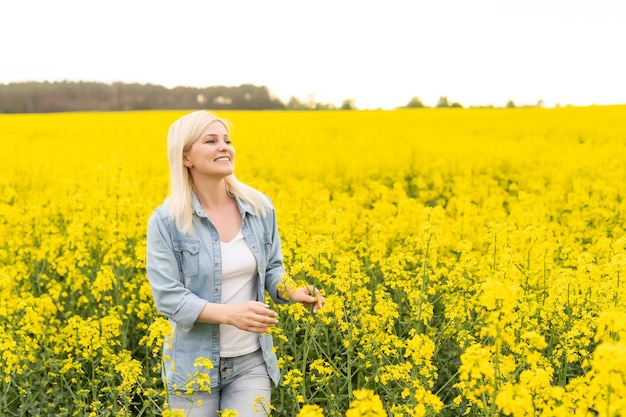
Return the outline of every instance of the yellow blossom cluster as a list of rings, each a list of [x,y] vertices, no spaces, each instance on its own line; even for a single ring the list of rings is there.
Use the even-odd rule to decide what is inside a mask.
[[[269,402],[258,405],[275,416],[444,416],[477,415],[614,416],[626,414],[626,198],[625,129],[626,105],[546,109],[418,109],[390,111],[316,112],[223,112],[218,115],[231,119],[237,178],[268,194],[276,206],[287,276],[283,288],[311,284],[325,293],[326,305],[316,313],[299,304],[273,305],[281,320],[272,330],[283,378]],[[161,374],[161,345],[169,339],[171,325],[155,311],[145,271],[145,237],[147,218],[168,193],[166,130],[184,111],[0,115],[0,415],[176,415],[166,407]],[[202,359],[197,367],[213,366]],[[207,388],[210,381],[195,381]]]

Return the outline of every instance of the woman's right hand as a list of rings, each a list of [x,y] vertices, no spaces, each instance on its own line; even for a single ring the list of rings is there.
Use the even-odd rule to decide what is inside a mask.
[[[222,305],[227,310],[225,324],[232,325],[242,330],[257,333],[263,333],[267,331],[276,324],[278,323],[278,313],[270,309],[268,304],[256,301],[250,301],[236,305]]]

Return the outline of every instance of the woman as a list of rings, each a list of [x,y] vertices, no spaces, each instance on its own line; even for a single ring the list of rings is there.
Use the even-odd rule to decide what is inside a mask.
[[[236,410],[239,416],[264,415],[263,407],[254,404],[260,401],[267,405],[271,396],[271,382],[278,384],[279,372],[271,335],[266,332],[278,322],[277,315],[265,302],[265,291],[277,303],[300,302],[316,311],[323,306],[324,296],[312,286],[298,288],[287,286],[283,282],[285,274],[275,212],[270,200],[260,192],[238,181],[234,175],[235,151],[230,141],[228,123],[209,112],[197,111],[181,117],[170,126],[167,140],[171,192],[165,202],[154,211],[148,223],[147,242],[147,272],[157,309],[170,320],[174,331],[164,344],[163,378],[169,392],[169,408],[186,410],[188,416],[217,416],[217,410]],[[206,382],[208,374],[210,384],[210,393]]]

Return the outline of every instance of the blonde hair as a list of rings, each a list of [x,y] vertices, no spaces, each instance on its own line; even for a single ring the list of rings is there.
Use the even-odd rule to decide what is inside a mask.
[[[200,136],[203,130],[210,124],[216,122],[222,123],[229,133],[231,124],[225,119],[218,118],[215,114],[202,110],[187,114],[178,119],[170,126],[167,139],[168,157],[170,169],[170,195],[166,198],[165,203],[179,230],[186,234],[193,234],[193,226],[192,179],[188,169],[183,163],[183,154],[190,149],[193,144]],[[270,206],[270,202],[262,193],[238,180],[232,174],[225,178],[226,190],[231,196],[238,197],[247,202],[258,215],[265,216],[267,210]]]

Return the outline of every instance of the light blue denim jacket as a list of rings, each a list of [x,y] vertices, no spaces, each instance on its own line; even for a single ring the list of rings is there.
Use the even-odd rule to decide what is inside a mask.
[[[149,218],[147,234],[147,272],[157,310],[168,318],[173,327],[172,339],[166,338],[163,349],[164,364],[163,373],[169,389],[184,389],[191,376],[202,370],[193,366],[198,357],[210,359],[215,367],[208,371],[212,387],[217,386],[220,342],[219,324],[195,323],[207,302],[221,303],[222,280],[220,240],[217,230],[204,212],[197,198],[193,194],[194,218],[194,234],[186,235],[178,230],[165,205],[158,206]],[[265,217],[258,216],[249,204],[237,197],[237,204],[242,217],[242,233],[257,261],[257,301],[265,302],[265,290],[275,302],[281,304],[287,302],[277,296],[277,287],[285,273],[274,207],[268,208]],[[277,386],[280,376],[276,355],[273,351],[272,335],[259,334],[259,340],[269,375]]]

